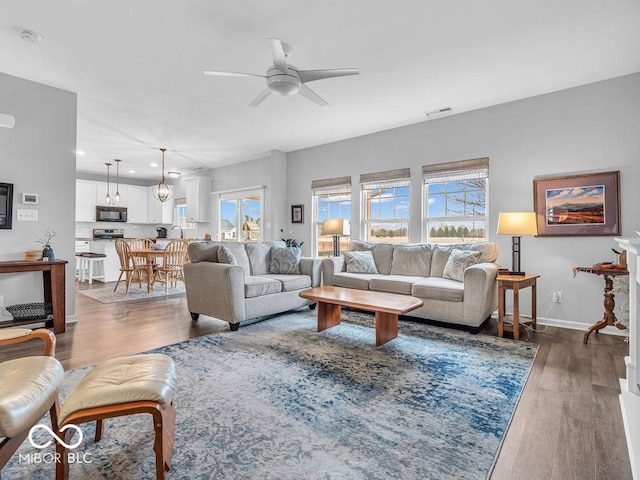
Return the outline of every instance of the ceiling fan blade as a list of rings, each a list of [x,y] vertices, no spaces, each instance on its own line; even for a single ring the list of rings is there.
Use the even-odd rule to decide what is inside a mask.
[[[265,99],[271,94],[270,90],[267,88],[260,93],[249,105],[253,107],[257,106]]]
[[[263,75],[253,74],[247,73],[237,72],[215,71],[203,71],[204,75],[213,76],[237,77],[254,77],[267,78]]]
[[[359,70],[356,68],[345,68],[341,69],[334,69],[312,70],[304,70],[298,71],[300,78],[303,83],[309,82],[321,79],[344,76],[357,75],[359,74]]]
[[[272,54],[274,67],[284,74],[288,74],[288,66],[286,58],[282,44],[280,40],[273,38],[269,38],[269,44]]]
[[[304,84],[301,85],[300,94],[322,107],[328,106],[328,102],[323,99],[316,93]]]

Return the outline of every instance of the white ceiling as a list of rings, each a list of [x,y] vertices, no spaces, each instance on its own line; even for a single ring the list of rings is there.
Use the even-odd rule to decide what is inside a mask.
[[[199,168],[209,168],[266,156],[271,149],[289,151],[423,121],[425,111],[451,106],[458,113],[640,71],[640,2],[636,0],[322,0],[240,0],[235,2],[212,0],[112,0],[100,2],[83,0],[2,0],[0,8],[0,71],[78,93],[78,149],[87,153],[77,158],[77,171],[105,174],[104,162],[122,158],[121,175],[142,179],[158,179],[159,169],[148,165],[161,159],[158,147],[167,147],[166,168],[188,174]],[[291,63],[300,69],[359,67],[360,75],[313,82],[310,86],[331,105],[321,108],[302,97],[268,97],[257,109],[247,105],[265,87],[263,78],[205,77],[202,70],[225,70],[264,74],[271,61],[267,40],[271,36],[292,44]],[[20,39],[19,31],[26,28],[39,32],[45,39],[36,46]]]

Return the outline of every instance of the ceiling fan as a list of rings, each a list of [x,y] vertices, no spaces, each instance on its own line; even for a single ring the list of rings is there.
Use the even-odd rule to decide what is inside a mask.
[[[271,94],[287,96],[299,93],[308,99],[323,107],[329,104],[305,84],[312,81],[335,77],[354,75],[358,75],[360,71],[356,68],[314,70],[299,70],[292,65],[288,64],[287,59],[291,53],[291,47],[277,38],[268,39],[273,59],[273,66],[269,67],[265,75],[235,72],[215,71],[204,71],[204,75],[217,76],[248,77],[256,77],[267,78],[267,87],[248,105],[256,107]]]

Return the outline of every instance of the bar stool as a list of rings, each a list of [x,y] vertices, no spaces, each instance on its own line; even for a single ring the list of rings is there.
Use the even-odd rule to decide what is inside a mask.
[[[106,258],[106,254],[101,254],[88,252],[88,253],[77,254],[76,257],[80,257],[81,261],[80,272],[80,281],[85,282],[85,274],[89,284],[90,286],[95,278],[105,280],[104,271],[104,259]]]

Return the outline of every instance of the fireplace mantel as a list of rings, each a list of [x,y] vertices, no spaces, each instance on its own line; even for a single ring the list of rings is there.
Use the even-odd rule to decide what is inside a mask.
[[[620,379],[621,390],[620,401],[632,470],[634,479],[638,479],[640,470],[640,410],[640,334],[639,313],[640,307],[639,303],[640,297],[640,237],[615,239],[619,246],[627,251],[627,259],[629,274],[629,356],[625,357],[626,371],[626,379]]]

